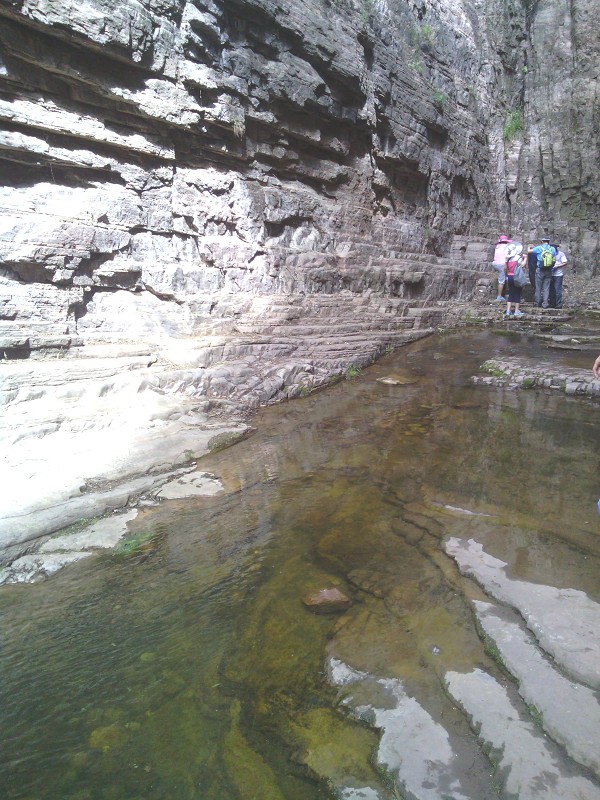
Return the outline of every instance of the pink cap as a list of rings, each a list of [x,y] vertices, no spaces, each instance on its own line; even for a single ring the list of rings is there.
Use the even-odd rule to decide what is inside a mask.
[[[503,234],[501,235],[500,235],[498,239],[498,243],[507,243],[511,240],[505,235]]]

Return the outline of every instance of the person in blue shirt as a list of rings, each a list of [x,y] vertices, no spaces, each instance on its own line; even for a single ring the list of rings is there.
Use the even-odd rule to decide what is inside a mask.
[[[542,237],[540,245],[533,248],[532,253],[534,253],[537,261],[535,287],[535,304],[537,307],[548,308],[549,302],[550,285],[552,278],[552,268],[556,259],[556,249],[550,245],[550,237]],[[544,266],[545,254],[551,253],[552,261],[550,265]]]

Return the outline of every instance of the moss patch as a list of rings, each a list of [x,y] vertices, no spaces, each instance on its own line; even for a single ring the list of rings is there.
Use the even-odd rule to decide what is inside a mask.
[[[209,451],[213,452],[227,448],[249,437],[254,431],[251,429],[247,429],[243,431],[225,431],[216,435],[209,440],[207,446]]]
[[[145,531],[123,539],[118,543],[114,549],[114,554],[120,557],[124,557],[134,553],[144,552],[152,549],[155,543],[154,541],[158,535],[156,532],[151,532]]]

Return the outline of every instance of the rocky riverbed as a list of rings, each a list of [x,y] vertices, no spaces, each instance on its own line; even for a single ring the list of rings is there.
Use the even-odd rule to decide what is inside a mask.
[[[426,337],[388,354],[359,374],[327,389],[254,412],[253,434],[180,470],[124,510],[50,536],[4,572],[7,583],[1,587],[3,632],[0,734],[4,742],[0,789],[11,800],[25,791],[42,800],[73,800],[93,787],[108,797],[123,790],[162,800],[184,791],[186,797],[226,800],[262,793],[278,800],[315,800],[324,796],[355,800],[389,800],[400,795],[429,800],[446,795],[473,800],[599,797],[598,613],[598,401],[549,389],[474,384],[471,379],[490,358],[554,362],[554,369],[589,368],[587,351],[548,348],[547,334],[534,325],[516,335],[504,321],[473,329],[470,322],[458,331]],[[327,613],[316,613],[304,603],[324,595],[336,601]]]

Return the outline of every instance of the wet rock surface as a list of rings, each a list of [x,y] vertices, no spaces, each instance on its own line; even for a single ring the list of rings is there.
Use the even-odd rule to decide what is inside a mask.
[[[501,797],[587,799],[600,797],[598,752],[600,717],[595,666],[599,663],[595,645],[600,627],[597,604],[580,592],[512,581],[504,575],[504,563],[487,555],[474,541],[465,542],[452,537],[444,545],[463,573],[475,579],[488,595],[501,603],[471,599],[486,652],[501,668],[501,675],[478,667],[470,671],[445,670],[440,662],[440,675],[450,696],[466,716],[480,745],[469,743],[448,720],[432,718],[425,703],[400,680],[358,670],[333,657],[328,663],[329,680],[341,690],[342,702],[352,715],[381,732],[376,762],[392,774],[402,795],[427,800],[443,796],[480,798],[486,796],[486,788],[471,783],[471,772],[479,746],[493,764],[494,783]],[[443,652],[434,644],[430,653],[439,657]]]
[[[118,553],[129,552],[147,544],[152,537],[143,534],[126,540],[129,524],[138,516],[138,509],[155,506],[162,501],[198,497],[209,497],[224,491],[224,485],[212,475],[190,468],[179,470],[121,487],[118,491],[128,490],[138,506],[122,512],[115,511],[110,515],[91,521],[79,521],[72,526],[72,530],[67,529],[56,535],[35,540],[27,545],[27,554],[19,556],[19,546],[3,550],[4,567],[0,567],[0,584],[34,583],[44,579],[66,566],[103,550],[113,550]],[[118,504],[119,494],[108,493],[107,500],[113,499],[111,505]],[[92,512],[100,516],[104,505],[92,505]],[[130,498],[128,493],[124,499]]]
[[[127,512],[95,521],[91,524],[79,526],[78,530],[49,538],[35,548],[36,552],[25,555],[13,560],[8,567],[0,568],[0,584],[33,583],[48,577],[63,567],[87,557],[98,551],[114,548],[126,533],[129,522],[137,516],[138,511],[134,509]]]
[[[500,660],[516,681],[520,695],[528,707],[535,710],[536,720],[555,742],[563,746],[571,757],[600,777],[600,755],[598,751],[598,732],[600,728],[600,703],[596,693],[592,688],[564,677],[560,670],[560,662],[555,663],[544,655],[535,639],[526,632],[516,616],[511,616],[505,607],[474,601],[477,617],[483,632],[498,650]],[[585,636],[594,634],[590,630]]]
[[[441,795],[448,794],[458,800],[481,797],[478,787],[470,786],[469,772],[458,765],[456,752],[447,730],[433,719],[405,689],[400,680],[374,676],[354,670],[334,658],[327,665],[332,684],[345,689],[343,703],[359,719],[381,731],[376,763],[390,773],[402,793],[409,797],[437,800]]]
[[[231,449],[215,450],[187,472],[170,475],[173,499],[160,499],[161,486],[144,491],[142,504],[123,537],[103,557],[85,558],[33,588],[2,586],[6,644],[2,650],[2,728],[8,773],[18,793],[59,800],[98,785],[117,795],[125,784],[157,800],[172,796],[172,785],[185,786],[187,795],[222,800],[261,792],[288,800],[434,798],[580,797],[593,800],[598,796],[598,707],[593,665],[597,658],[598,549],[596,416],[589,402],[555,393],[482,391],[468,381],[483,359],[518,348],[531,360],[545,353],[545,342],[535,335],[505,336],[490,330],[460,331],[416,342],[343,384],[257,413],[254,434]],[[333,585],[357,601],[341,616],[311,614],[301,606],[303,595]],[[407,388],[381,383],[377,378],[400,374],[419,379]],[[66,553],[61,537],[49,538],[47,558]],[[88,544],[77,529],[71,541],[77,555]],[[40,738],[49,743],[45,761],[36,761]],[[78,676],[75,693],[72,682],[56,682],[56,674]],[[570,363],[571,355],[553,350],[556,363]],[[58,700],[45,718],[37,712]],[[517,504],[511,489],[521,487]]]

